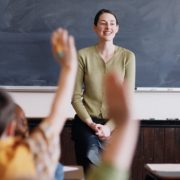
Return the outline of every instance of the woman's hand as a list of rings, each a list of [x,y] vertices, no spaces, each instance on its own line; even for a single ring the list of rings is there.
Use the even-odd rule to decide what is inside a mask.
[[[109,139],[111,134],[111,132],[110,128],[106,125],[96,124],[95,128],[96,132],[96,134],[100,140],[105,141]]]
[[[86,122],[89,127],[94,131],[95,131],[95,133],[98,137],[99,139],[103,141],[108,140],[111,134],[111,130],[110,129],[107,125],[103,125],[99,124],[93,122],[92,119],[86,119]]]

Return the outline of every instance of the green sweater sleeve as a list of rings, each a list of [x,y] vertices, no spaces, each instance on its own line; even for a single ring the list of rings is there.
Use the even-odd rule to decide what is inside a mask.
[[[126,171],[120,170],[116,168],[111,165],[107,164],[103,164],[103,162],[101,165],[97,167],[93,167],[89,172],[87,178],[87,180],[112,180],[110,179],[115,180],[128,180],[129,177],[129,173]]]
[[[129,52],[131,53],[128,53],[127,62],[126,60],[125,67],[125,75],[124,80],[127,84],[128,86],[128,90],[129,88],[130,92],[134,92],[135,86],[136,69],[135,56],[133,52]]]
[[[80,118],[81,119],[84,121],[86,120],[84,119],[90,118],[90,116],[85,107],[83,104],[82,100],[83,94],[83,82],[85,70],[85,64],[80,56],[78,56],[78,69],[76,79],[76,81],[75,85],[74,92],[72,100],[72,105],[76,112]]]

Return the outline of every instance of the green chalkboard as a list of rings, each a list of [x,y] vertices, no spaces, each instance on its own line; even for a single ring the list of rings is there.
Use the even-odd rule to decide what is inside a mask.
[[[106,8],[115,12],[120,22],[120,30],[115,40],[116,44],[132,50],[136,56],[136,87],[180,87],[180,0],[88,0],[21,0],[17,1],[13,0],[0,0],[0,85],[27,86],[55,86],[58,76],[59,66],[53,59],[50,46],[50,37],[52,30],[60,26],[66,28],[75,36],[77,48],[85,47],[96,43],[96,36],[92,29],[94,16],[99,9]]]

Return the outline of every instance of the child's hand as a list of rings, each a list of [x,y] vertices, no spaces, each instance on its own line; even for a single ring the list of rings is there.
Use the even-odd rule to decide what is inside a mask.
[[[127,95],[128,92],[125,92],[125,88],[122,83],[121,81],[115,73],[111,73],[109,74],[108,74],[105,80],[106,92],[106,96],[108,112],[108,115],[110,119],[112,118],[117,126],[121,126],[122,125],[129,119],[130,112],[131,107],[129,107]]]
[[[68,68],[76,68],[77,66],[77,58],[76,49],[74,43],[74,38],[68,34],[67,30],[65,30],[60,28],[53,32],[51,40],[53,53],[56,59],[60,62],[61,62],[62,66]]]

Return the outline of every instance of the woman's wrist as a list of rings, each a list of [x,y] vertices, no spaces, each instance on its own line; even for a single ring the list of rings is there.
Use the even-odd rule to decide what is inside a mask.
[[[95,126],[96,125],[93,121],[91,122],[87,122],[87,125],[91,128]]]
[[[91,118],[87,118],[89,119],[86,119],[86,124],[92,129],[94,129],[96,125],[97,124],[93,122]]]
[[[91,129],[95,129],[96,123],[92,122],[88,125]]]

